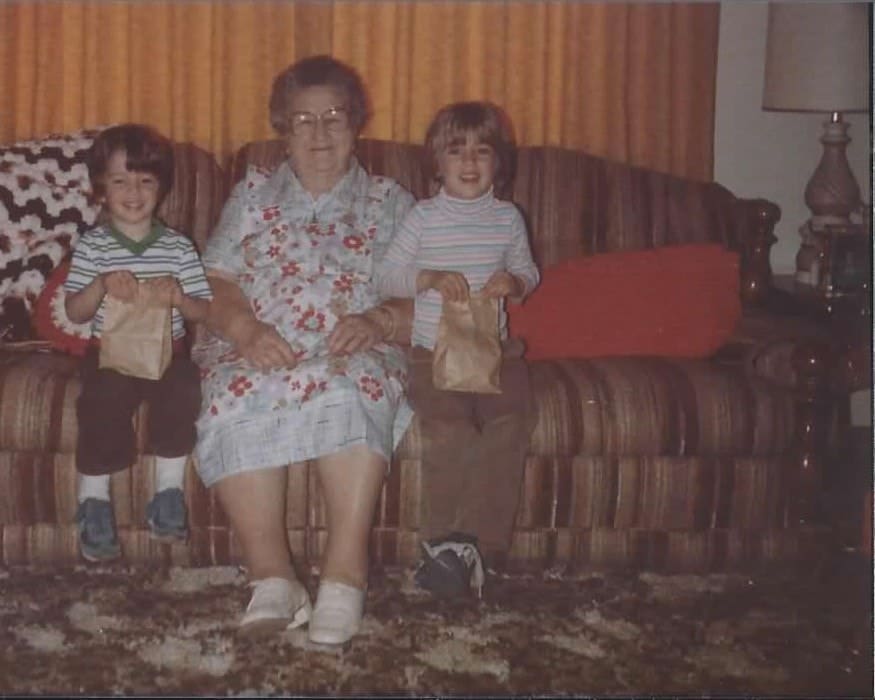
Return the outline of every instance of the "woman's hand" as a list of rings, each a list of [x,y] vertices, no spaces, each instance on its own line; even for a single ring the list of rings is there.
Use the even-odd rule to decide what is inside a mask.
[[[469,288],[467,280],[462,273],[452,271],[430,270],[423,270],[418,273],[417,280],[417,291],[423,291],[429,289],[434,289],[440,293],[445,301],[467,301],[469,294]]]
[[[251,323],[247,324],[246,332],[240,334],[240,339],[235,345],[237,352],[248,362],[258,369],[264,371],[283,367],[292,368],[297,364],[297,360],[289,344],[279,333],[273,325],[253,319]]]
[[[481,294],[487,298],[520,297],[524,290],[524,286],[520,279],[508,272],[504,271],[495,271],[491,276],[482,289]]]
[[[381,326],[375,321],[363,314],[350,314],[339,319],[328,338],[328,345],[329,353],[333,355],[346,355],[368,350],[384,339],[385,332]]]
[[[119,270],[102,274],[102,282],[106,294],[126,302],[132,302],[136,299],[138,286],[138,282],[135,276],[129,270]]]

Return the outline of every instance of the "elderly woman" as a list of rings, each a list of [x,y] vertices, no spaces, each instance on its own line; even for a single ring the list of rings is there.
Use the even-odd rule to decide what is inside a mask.
[[[203,399],[196,450],[200,477],[215,490],[241,548],[254,593],[240,623],[240,633],[266,632],[309,623],[309,638],[316,643],[341,644],[359,629],[367,584],[368,540],[374,511],[391,454],[412,416],[402,394],[406,368],[402,350],[386,343],[395,325],[391,309],[380,306],[371,278],[375,261],[380,259],[414,197],[392,180],[367,174],[352,153],[366,117],[365,92],[356,72],[329,56],[316,56],[299,61],[276,77],[270,99],[271,125],[286,140],[288,159],[269,175],[253,169],[232,193],[202,259],[215,296],[206,330],[192,351],[203,376]],[[287,469],[314,458],[327,509],[328,536],[315,607],[295,574],[289,550],[285,520]]]

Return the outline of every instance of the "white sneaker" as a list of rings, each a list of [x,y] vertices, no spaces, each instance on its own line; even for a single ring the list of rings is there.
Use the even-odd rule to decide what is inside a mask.
[[[303,585],[298,581],[292,581],[279,577],[270,577],[249,583],[254,590],[250,601],[238,627],[238,634],[242,636],[254,636],[278,632],[287,628],[293,628],[304,624],[310,619],[312,608],[309,596]]]
[[[359,630],[362,618],[365,595],[365,590],[334,581],[324,581],[320,584],[308,631],[310,641],[318,644],[335,645],[344,643],[353,637]]]

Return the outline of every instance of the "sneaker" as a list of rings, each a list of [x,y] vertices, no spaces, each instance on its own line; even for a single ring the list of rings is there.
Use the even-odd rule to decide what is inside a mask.
[[[78,505],[75,519],[78,526],[80,549],[82,555],[87,561],[94,562],[108,561],[120,557],[121,551],[117,538],[113,509],[110,501],[96,498],[88,498]]]
[[[160,540],[185,540],[188,533],[186,523],[187,514],[183,492],[178,488],[169,488],[156,493],[147,506],[146,511],[147,520],[153,537]]]
[[[270,577],[249,583],[253,590],[251,599],[238,627],[238,635],[245,637],[252,637],[270,634],[287,629],[293,629],[306,623],[311,617],[312,607],[308,592],[300,582],[278,577]]]
[[[311,642],[324,645],[341,645],[350,640],[360,630],[366,591],[337,581],[321,581],[308,630],[308,637]]]
[[[482,559],[477,544],[477,538],[468,534],[454,532],[445,537],[422,542],[423,557],[414,575],[415,582],[422,588],[441,598],[457,597],[468,594],[471,588],[476,588],[478,597],[482,597],[482,590],[485,578]]]

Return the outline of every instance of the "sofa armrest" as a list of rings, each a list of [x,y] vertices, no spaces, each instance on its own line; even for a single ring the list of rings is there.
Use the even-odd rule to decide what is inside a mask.
[[[772,202],[762,199],[738,199],[737,203],[740,221],[738,236],[741,257],[740,288],[742,303],[746,306],[759,306],[764,302],[768,295],[771,286],[772,272],[770,265],[770,248],[777,240],[773,233],[774,227],[781,215],[780,208]]]
[[[827,382],[832,350],[828,329],[804,318],[780,315],[764,309],[754,308],[745,310],[730,338],[712,358],[719,363],[741,365],[749,377],[787,390],[798,395],[806,393],[810,388],[806,383],[807,379],[800,376],[800,357],[815,356],[823,360],[817,365],[823,375],[820,379]]]

